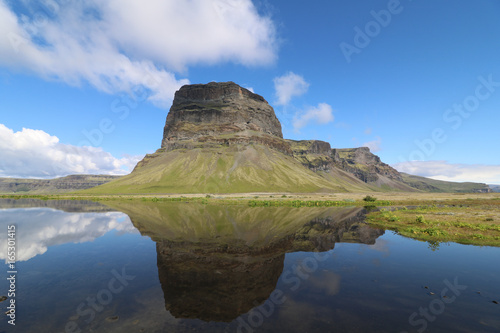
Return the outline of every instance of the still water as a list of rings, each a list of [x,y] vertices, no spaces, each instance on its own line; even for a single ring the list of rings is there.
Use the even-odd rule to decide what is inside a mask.
[[[1,264],[0,296],[7,296],[10,286],[7,247],[9,225],[15,225],[16,246],[15,281],[15,326],[9,324],[10,317],[5,315],[10,299],[1,302],[0,332],[413,332],[500,332],[500,248],[442,244],[438,247],[399,236],[389,231],[372,229],[364,223],[364,211],[360,208],[311,208],[219,206],[190,203],[112,202],[107,206],[90,202],[66,201],[0,200],[0,254]]]

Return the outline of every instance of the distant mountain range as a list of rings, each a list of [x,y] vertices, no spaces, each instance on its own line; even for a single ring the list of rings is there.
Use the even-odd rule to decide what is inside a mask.
[[[405,173],[401,173],[402,176],[405,183],[413,187],[421,190],[427,192],[461,193],[485,193],[492,192],[491,188],[487,184],[468,182],[461,183],[436,180],[419,176],[410,175]]]
[[[54,193],[54,194],[70,192],[91,188],[119,178],[119,176],[95,175],[72,175],[53,179],[34,179],[12,178],[0,178],[0,194],[10,194],[14,193],[19,194],[43,194]]]
[[[500,185],[489,185],[490,189],[494,192],[500,192]]]

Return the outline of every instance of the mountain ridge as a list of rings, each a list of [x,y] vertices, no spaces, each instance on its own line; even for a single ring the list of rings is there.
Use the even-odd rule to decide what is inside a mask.
[[[0,194],[4,193],[7,194],[13,193],[24,194],[66,193],[98,186],[119,178],[121,176],[99,175],[89,175],[79,174],[77,175],[71,175],[50,179],[38,179],[16,178],[0,178]]]
[[[493,184],[489,184],[491,185],[488,185],[490,189],[494,192],[500,192],[500,185]]]
[[[383,162],[366,147],[356,148],[332,148],[329,142],[314,140],[288,140],[283,138],[281,126],[271,105],[262,97],[232,82],[185,85],[178,90],[166,119],[161,146],[155,153],[146,155],[136,166],[131,174],[83,192],[96,194],[129,193],[227,193],[282,192],[307,193],[316,192],[357,192],[392,191],[419,192],[425,190],[425,186],[415,187],[396,170]]]

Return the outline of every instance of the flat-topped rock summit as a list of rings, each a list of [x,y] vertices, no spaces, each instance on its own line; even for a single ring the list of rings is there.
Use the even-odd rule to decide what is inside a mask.
[[[177,141],[187,140],[210,141],[218,139],[221,135],[229,139],[235,138],[235,134],[242,136],[256,135],[253,132],[274,136],[283,139],[281,125],[275,114],[274,110],[264,98],[232,82],[214,83],[185,85],[176,92],[173,104],[167,116],[162,143],[162,147],[167,147]]]

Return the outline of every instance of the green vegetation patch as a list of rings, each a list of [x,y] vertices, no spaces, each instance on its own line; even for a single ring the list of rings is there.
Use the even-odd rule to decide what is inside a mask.
[[[345,206],[362,206],[366,203],[361,202],[357,202],[352,200],[334,201],[330,200],[250,200],[247,204],[251,207],[279,207],[283,206],[292,207],[322,207]],[[375,205],[382,206],[386,206],[391,205],[391,201],[376,201],[371,203]]]
[[[409,209],[402,208],[391,211],[382,209],[368,214],[367,222],[374,226],[395,231],[399,234],[419,240],[437,243],[442,242],[454,242],[464,244],[491,246],[500,246],[500,203],[496,200],[468,200],[468,205],[454,203],[440,206],[434,205],[423,205]]]

